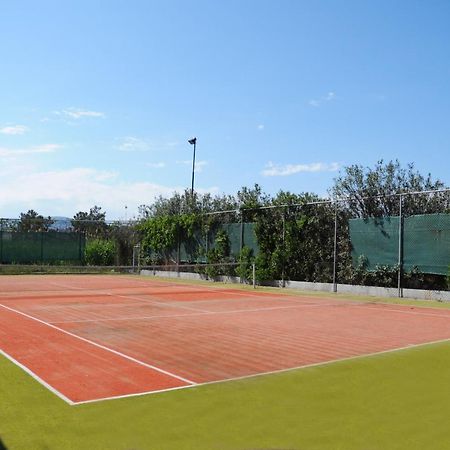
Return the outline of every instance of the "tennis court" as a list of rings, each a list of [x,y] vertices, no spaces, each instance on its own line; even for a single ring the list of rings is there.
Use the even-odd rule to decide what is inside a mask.
[[[204,384],[260,375],[450,339],[450,310],[360,302],[331,297],[323,298],[304,295],[289,295],[276,291],[269,292],[212,285],[187,283],[135,276],[103,275],[25,275],[0,277],[0,352],[68,403],[75,404],[134,395],[192,387]]]

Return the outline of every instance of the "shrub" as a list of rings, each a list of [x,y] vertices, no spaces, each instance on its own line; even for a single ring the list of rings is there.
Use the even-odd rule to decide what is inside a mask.
[[[113,265],[116,252],[115,243],[110,240],[98,239],[94,239],[87,242],[85,250],[85,260],[88,265],[99,265],[104,266]]]

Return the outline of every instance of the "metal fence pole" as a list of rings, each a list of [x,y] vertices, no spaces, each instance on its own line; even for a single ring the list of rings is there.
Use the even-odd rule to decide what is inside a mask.
[[[285,243],[286,231],[286,210],[284,207],[283,211],[282,222],[282,287],[284,288],[286,284],[285,281],[285,259],[286,247]]]
[[[0,264],[2,264],[3,260],[3,219],[0,219]]]
[[[242,257],[242,251],[244,243],[244,210],[241,210],[240,219],[240,247],[239,249],[240,261]]]
[[[41,265],[43,265],[44,259],[44,231],[41,230],[41,238],[40,255]]]
[[[176,267],[177,275],[179,278],[180,274],[180,267],[179,269],[180,261],[180,257],[181,243],[181,239],[179,227],[177,225],[176,237],[177,235],[176,242]]]
[[[253,288],[256,289],[256,265],[254,261],[252,264],[252,276]]]
[[[336,201],[335,205],[334,224],[334,237],[333,256],[333,292],[337,293],[337,214],[338,204]]]
[[[398,241],[398,297],[402,298],[403,296],[402,282],[403,266],[403,213],[402,209],[403,203],[403,197],[400,193],[399,200],[399,227],[398,232],[399,236]]]

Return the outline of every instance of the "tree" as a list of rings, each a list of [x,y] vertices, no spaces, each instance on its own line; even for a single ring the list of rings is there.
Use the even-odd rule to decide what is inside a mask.
[[[105,237],[108,226],[105,221],[106,213],[101,211],[101,207],[95,206],[91,208],[89,212],[83,212],[81,211],[75,214],[74,217],[71,221],[75,231],[79,232],[84,233],[89,237]]]
[[[18,231],[27,232],[33,232],[48,231],[49,227],[54,223],[50,216],[46,218],[39,214],[33,210],[29,210],[28,212],[20,214],[20,220],[18,224]]]
[[[348,198],[348,202],[343,206],[352,216],[361,218],[390,216],[399,214],[399,195],[394,195],[409,192],[418,192],[434,190],[445,188],[444,182],[437,180],[433,180],[430,174],[424,176],[414,169],[414,163],[409,164],[404,169],[398,160],[386,163],[380,159],[373,169],[356,164],[344,168],[342,173],[335,179],[331,193],[334,198]],[[403,215],[435,213],[446,211],[449,207],[449,194],[442,193],[430,195],[408,195],[403,197]]]
[[[159,196],[152,205],[140,205],[139,210],[140,216],[144,219],[152,217],[158,217],[185,214],[198,214],[237,209],[237,201],[232,195],[212,196],[210,193],[202,194],[195,192],[192,198],[190,190],[186,189],[182,194],[178,193],[174,193],[170,198],[166,198]]]

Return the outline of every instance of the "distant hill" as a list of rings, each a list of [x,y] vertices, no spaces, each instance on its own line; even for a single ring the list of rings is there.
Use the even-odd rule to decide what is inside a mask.
[[[49,227],[49,229],[59,231],[67,231],[71,229],[72,227],[71,218],[58,216],[54,216],[50,218],[55,222]]]

